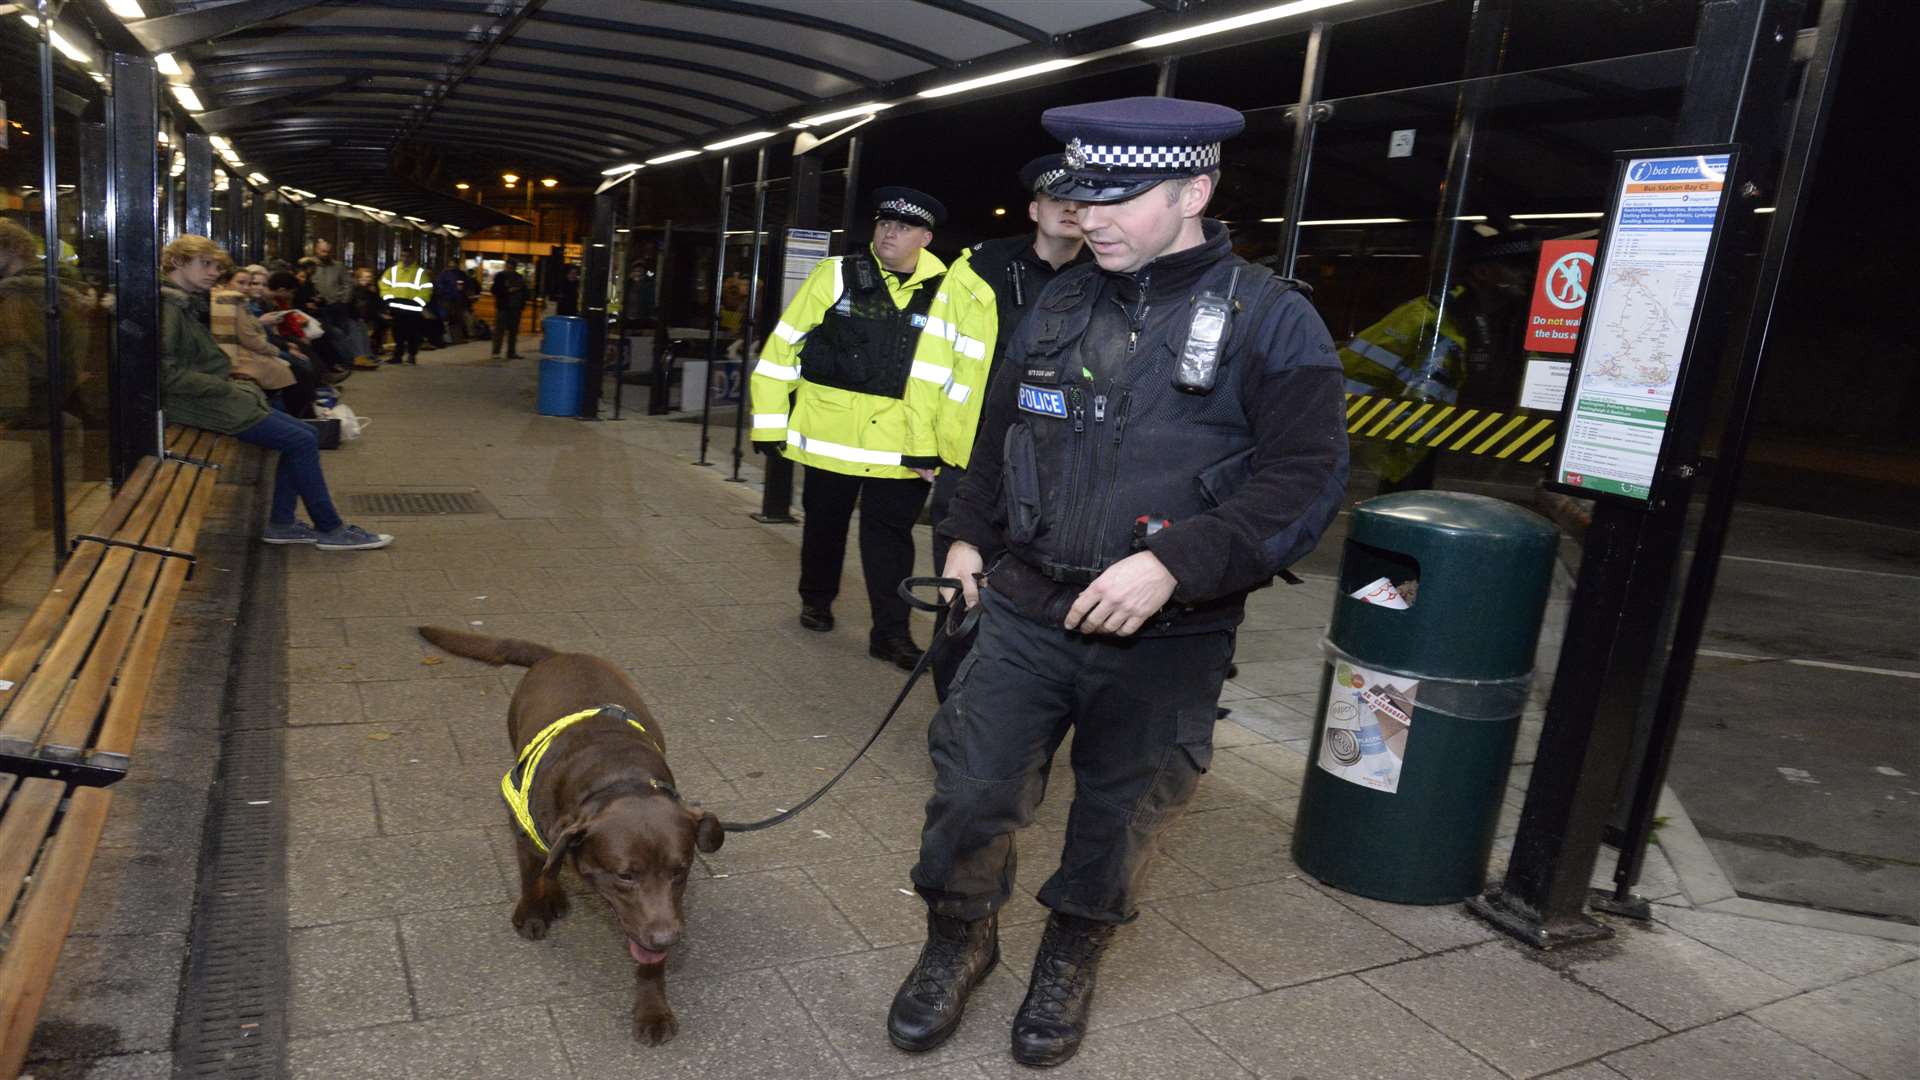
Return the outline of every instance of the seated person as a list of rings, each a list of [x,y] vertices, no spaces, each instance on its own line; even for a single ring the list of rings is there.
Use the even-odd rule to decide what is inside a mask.
[[[300,291],[304,286],[295,273],[281,271],[269,276],[265,290],[273,306],[261,318],[264,323],[275,324],[283,338],[302,344],[321,366],[323,379],[331,384],[343,383],[351,374],[350,357],[343,357],[333,336],[327,333],[318,316],[299,307]]]
[[[255,383],[229,377],[233,365],[207,327],[209,291],[219,275],[225,253],[207,237],[187,233],[168,244],[162,253],[161,352],[160,390],[162,408],[169,420],[226,434],[279,453],[268,525],[261,539],[274,544],[312,544],[322,550],[364,550],[388,547],[394,538],[343,522],[334,508],[320,464],[318,438],[310,426],[270,407],[264,391]],[[295,516],[296,502],[304,503],[313,524],[301,523]]]
[[[245,272],[229,266],[223,268],[215,283],[210,299],[210,329],[215,339],[228,354],[233,364],[233,377],[253,381],[268,393],[269,401],[279,407],[282,392],[290,388],[298,390],[298,381],[291,364],[280,356],[279,351],[267,338],[265,330],[247,308],[245,294],[235,285],[235,279]]]

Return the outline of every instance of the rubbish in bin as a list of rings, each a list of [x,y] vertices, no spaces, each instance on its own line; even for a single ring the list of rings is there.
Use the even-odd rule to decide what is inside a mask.
[[[1325,714],[1325,729],[1318,764],[1325,771],[1353,783],[1388,793],[1397,791],[1420,680],[1375,671],[1342,659],[1336,661]]]
[[[1388,578],[1383,576],[1352,593],[1352,597],[1374,605],[1399,610],[1409,609],[1411,605],[1406,596],[1390,582]]]

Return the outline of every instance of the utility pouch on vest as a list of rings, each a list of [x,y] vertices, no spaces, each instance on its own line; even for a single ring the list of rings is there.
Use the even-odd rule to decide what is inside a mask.
[[[1003,471],[1007,518],[1007,539],[1010,545],[1024,545],[1032,542],[1038,534],[1042,508],[1039,473],[1032,431],[1025,423],[1015,423],[1007,429],[1003,447]]]
[[[1233,297],[1239,278],[1240,267],[1235,266],[1225,297],[1210,291],[1202,292],[1193,302],[1193,310],[1185,342],[1175,368],[1172,384],[1183,392],[1202,394],[1210,392],[1216,383],[1220,361],[1233,311]]]

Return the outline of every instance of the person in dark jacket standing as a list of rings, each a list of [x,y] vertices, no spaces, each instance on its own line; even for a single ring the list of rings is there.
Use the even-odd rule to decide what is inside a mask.
[[[1053,197],[1044,186],[1061,175],[1064,155],[1053,153],[1033,158],[1020,171],[1021,187],[1029,196],[1028,216],[1035,225],[1034,232],[979,243],[956,260],[951,272],[958,279],[975,275],[993,292],[997,313],[997,329],[989,366],[996,370],[1014,334],[1049,282],[1066,268],[1089,261],[1077,217],[1077,204]],[[942,441],[953,446],[962,460],[944,460],[933,486],[929,507],[929,521],[934,527],[933,566],[943,566],[950,541],[937,530],[965,474],[983,394],[971,415],[958,415],[955,422],[968,428],[962,437]],[[970,649],[973,635],[949,637],[931,662],[937,699],[945,701],[955,673]]]
[[[518,359],[517,342],[520,321],[528,292],[526,280],[510,262],[504,269],[494,276],[490,290],[495,302],[495,317],[492,329],[491,350],[494,357],[500,357],[504,341],[507,359]]]
[[[936,778],[912,880],[929,906],[928,940],[888,1012],[890,1039],[913,1052],[939,1046],[958,1026],[967,995],[998,959],[996,912],[1013,892],[1015,830],[1029,822],[1043,794],[1053,753],[1071,727],[1076,787],[1059,868],[1037,894],[1051,911],[1012,1032],[1013,1058],[1030,1066],[1059,1065],[1081,1045],[1099,961],[1118,926],[1131,920],[1157,835],[1181,813],[1211,760],[1215,709],[1247,595],[1312,548],[1343,502],[1347,461],[1342,372],[1328,332],[1298,286],[1233,256],[1226,227],[1203,216],[1218,180],[1221,141],[1243,130],[1242,115],[1223,106],[1165,98],[1138,98],[1047,110],[1042,125],[1067,142],[1064,174],[1047,191],[1073,203],[1095,263],[1060,274],[1013,336],[991,389],[967,474],[940,529],[953,540],[943,571],[983,613],[975,646],[928,732]],[[979,585],[983,551],[1005,550]]]

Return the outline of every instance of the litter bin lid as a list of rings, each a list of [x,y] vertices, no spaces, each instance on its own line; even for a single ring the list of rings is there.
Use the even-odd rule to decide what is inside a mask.
[[[1558,537],[1556,528],[1540,515],[1503,500],[1477,494],[1425,491],[1392,494],[1368,500],[1355,507],[1356,528],[1366,519],[1379,519],[1368,524],[1389,529],[1436,530],[1453,534],[1473,533],[1495,540],[1543,543],[1551,543]]]

